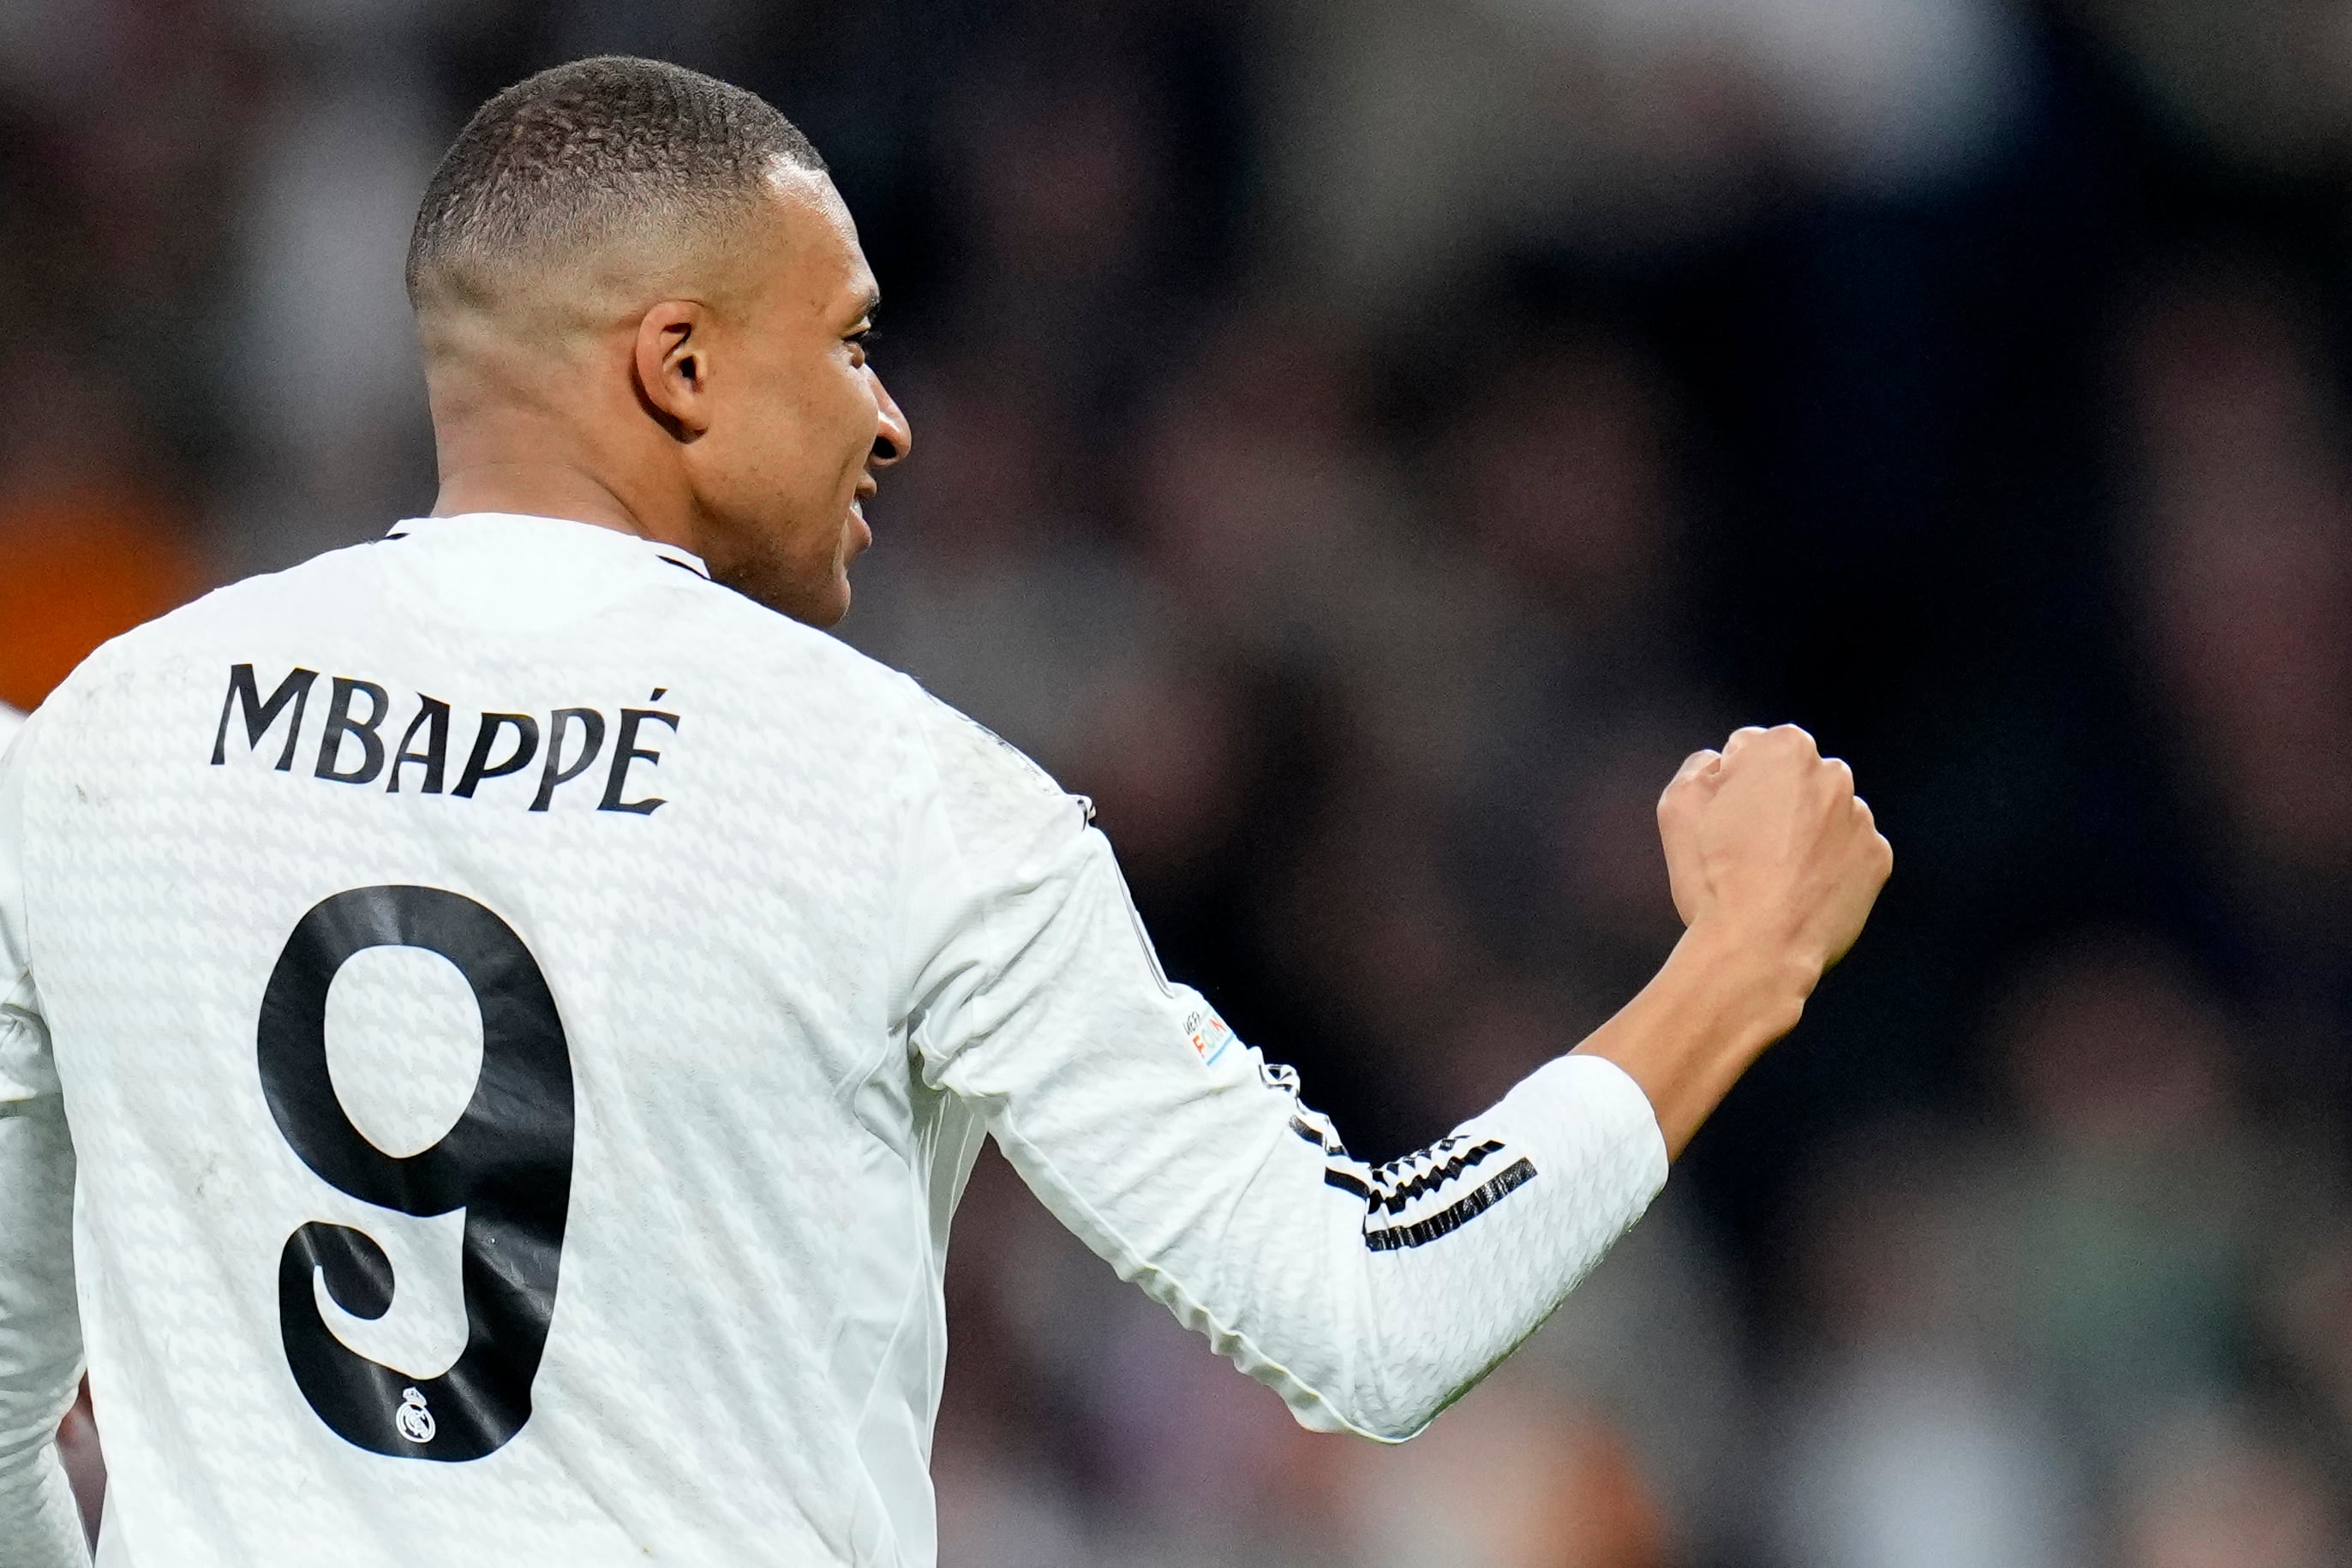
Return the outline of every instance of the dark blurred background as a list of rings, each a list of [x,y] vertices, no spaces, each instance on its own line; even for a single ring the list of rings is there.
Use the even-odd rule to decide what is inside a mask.
[[[2303,1568],[2352,1562],[2352,1214],[2343,1183],[2352,1092],[2352,5],[2341,0],[5,0],[0,29],[0,698],[30,706],[100,638],[218,582],[372,535],[432,502],[431,447],[398,268],[414,205],[437,153],[480,99],[541,65],[608,49],[672,58],[763,91],[830,159],[889,298],[878,362],[917,426],[919,456],[887,486],[845,637],[918,675],[1095,797],[1164,954],[1376,1159],[1427,1142],[1606,1016],[1648,976],[1676,935],[1650,810],[1675,763],[1741,721],[1796,720],[1853,762],[1899,868],[1864,944],[1701,1137],[1650,1218],[1519,1358],[1405,1449],[1317,1438],[1061,1235],[991,1155],[959,1220],[939,1473],[947,1567],[1496,1568]]]

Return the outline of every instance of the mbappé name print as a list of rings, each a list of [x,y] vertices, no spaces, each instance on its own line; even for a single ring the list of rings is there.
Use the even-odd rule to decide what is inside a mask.
[[[469,800],[478,798],[523,805],[531,812],[549,812],[562,791],[596,769],[579,796],[595,795],[598,811],[650,816],[667,801],[651,792],[664,728],[677,733],[680,716],[654,707],[624,707],[614,716],[593,707],[562,707],[546,715],[519,711],[457,712],[448,702],[421,692],[396,700],[382,683],[338,675],[328,677],[321,693],[320,671],[295,667],[265,696],[251,663],[231,666],[210,760],[214,766],[228,765],[236,744],[264,758],[276,742],[275,772],[292,773],[299,759],[310,762],[310,777],[333,784]],[[319,726],[310,726],[314,695],[320,695]],[[668,689],[654,688],[647,702],[659,703]],[[496,781],[521,774],[512,785],[498,786]]]

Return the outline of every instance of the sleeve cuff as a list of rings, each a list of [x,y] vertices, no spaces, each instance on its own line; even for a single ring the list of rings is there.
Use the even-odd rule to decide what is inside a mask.
[[[1663,1134],[1646,1094],[1624,1070],[1601,1056],[1567,1054],[1545,1064],[1515,1087],[1497,1109],[1496,1121],[1533,1158],[1538,1172],[1559,1172],[1572,1192],[1575,1205],[1616,1235],[1638,1219],[1666,1183],[1670,1161]]]

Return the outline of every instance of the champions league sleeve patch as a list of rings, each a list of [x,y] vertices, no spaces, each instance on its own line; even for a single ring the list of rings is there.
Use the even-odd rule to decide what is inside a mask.
[[[1202,1008],[1190,1013],[1185,1025],[1187,1038],[1204,1065],[1214,1065],[1233,1045],[1234,1037],[1232,1030],[1213,1009]]]

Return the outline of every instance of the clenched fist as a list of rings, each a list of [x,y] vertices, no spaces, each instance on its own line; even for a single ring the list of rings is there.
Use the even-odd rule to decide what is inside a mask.
[[[1737,731],[1719,752],[1703,750],[1687,760],[1662,795],[1657,810],[1675,903],[1686,927],[1714,931],[1744,946],[1785,957],[1815,978],[1853,945],[1892,868],[1892,849],[1854,790],[1853,773],[1842,760],[1822,758],[1811,735],[1793,725]]]
[[[1738,731],[1719,752],[1699,752],[1686,761],[1660,799],[1658,814],[1675,903],[1688,928],[1658,975],[1629,1005],[1576,1048],[1621,1067],[1648,1097],[1670,1157],[1675,1157],[1760,1053],[1794,1026],[1822,973],[1853,944],[1891,869],[1892,853],[1843,762],[1821,757],[1811,736],[1793,726]]]

